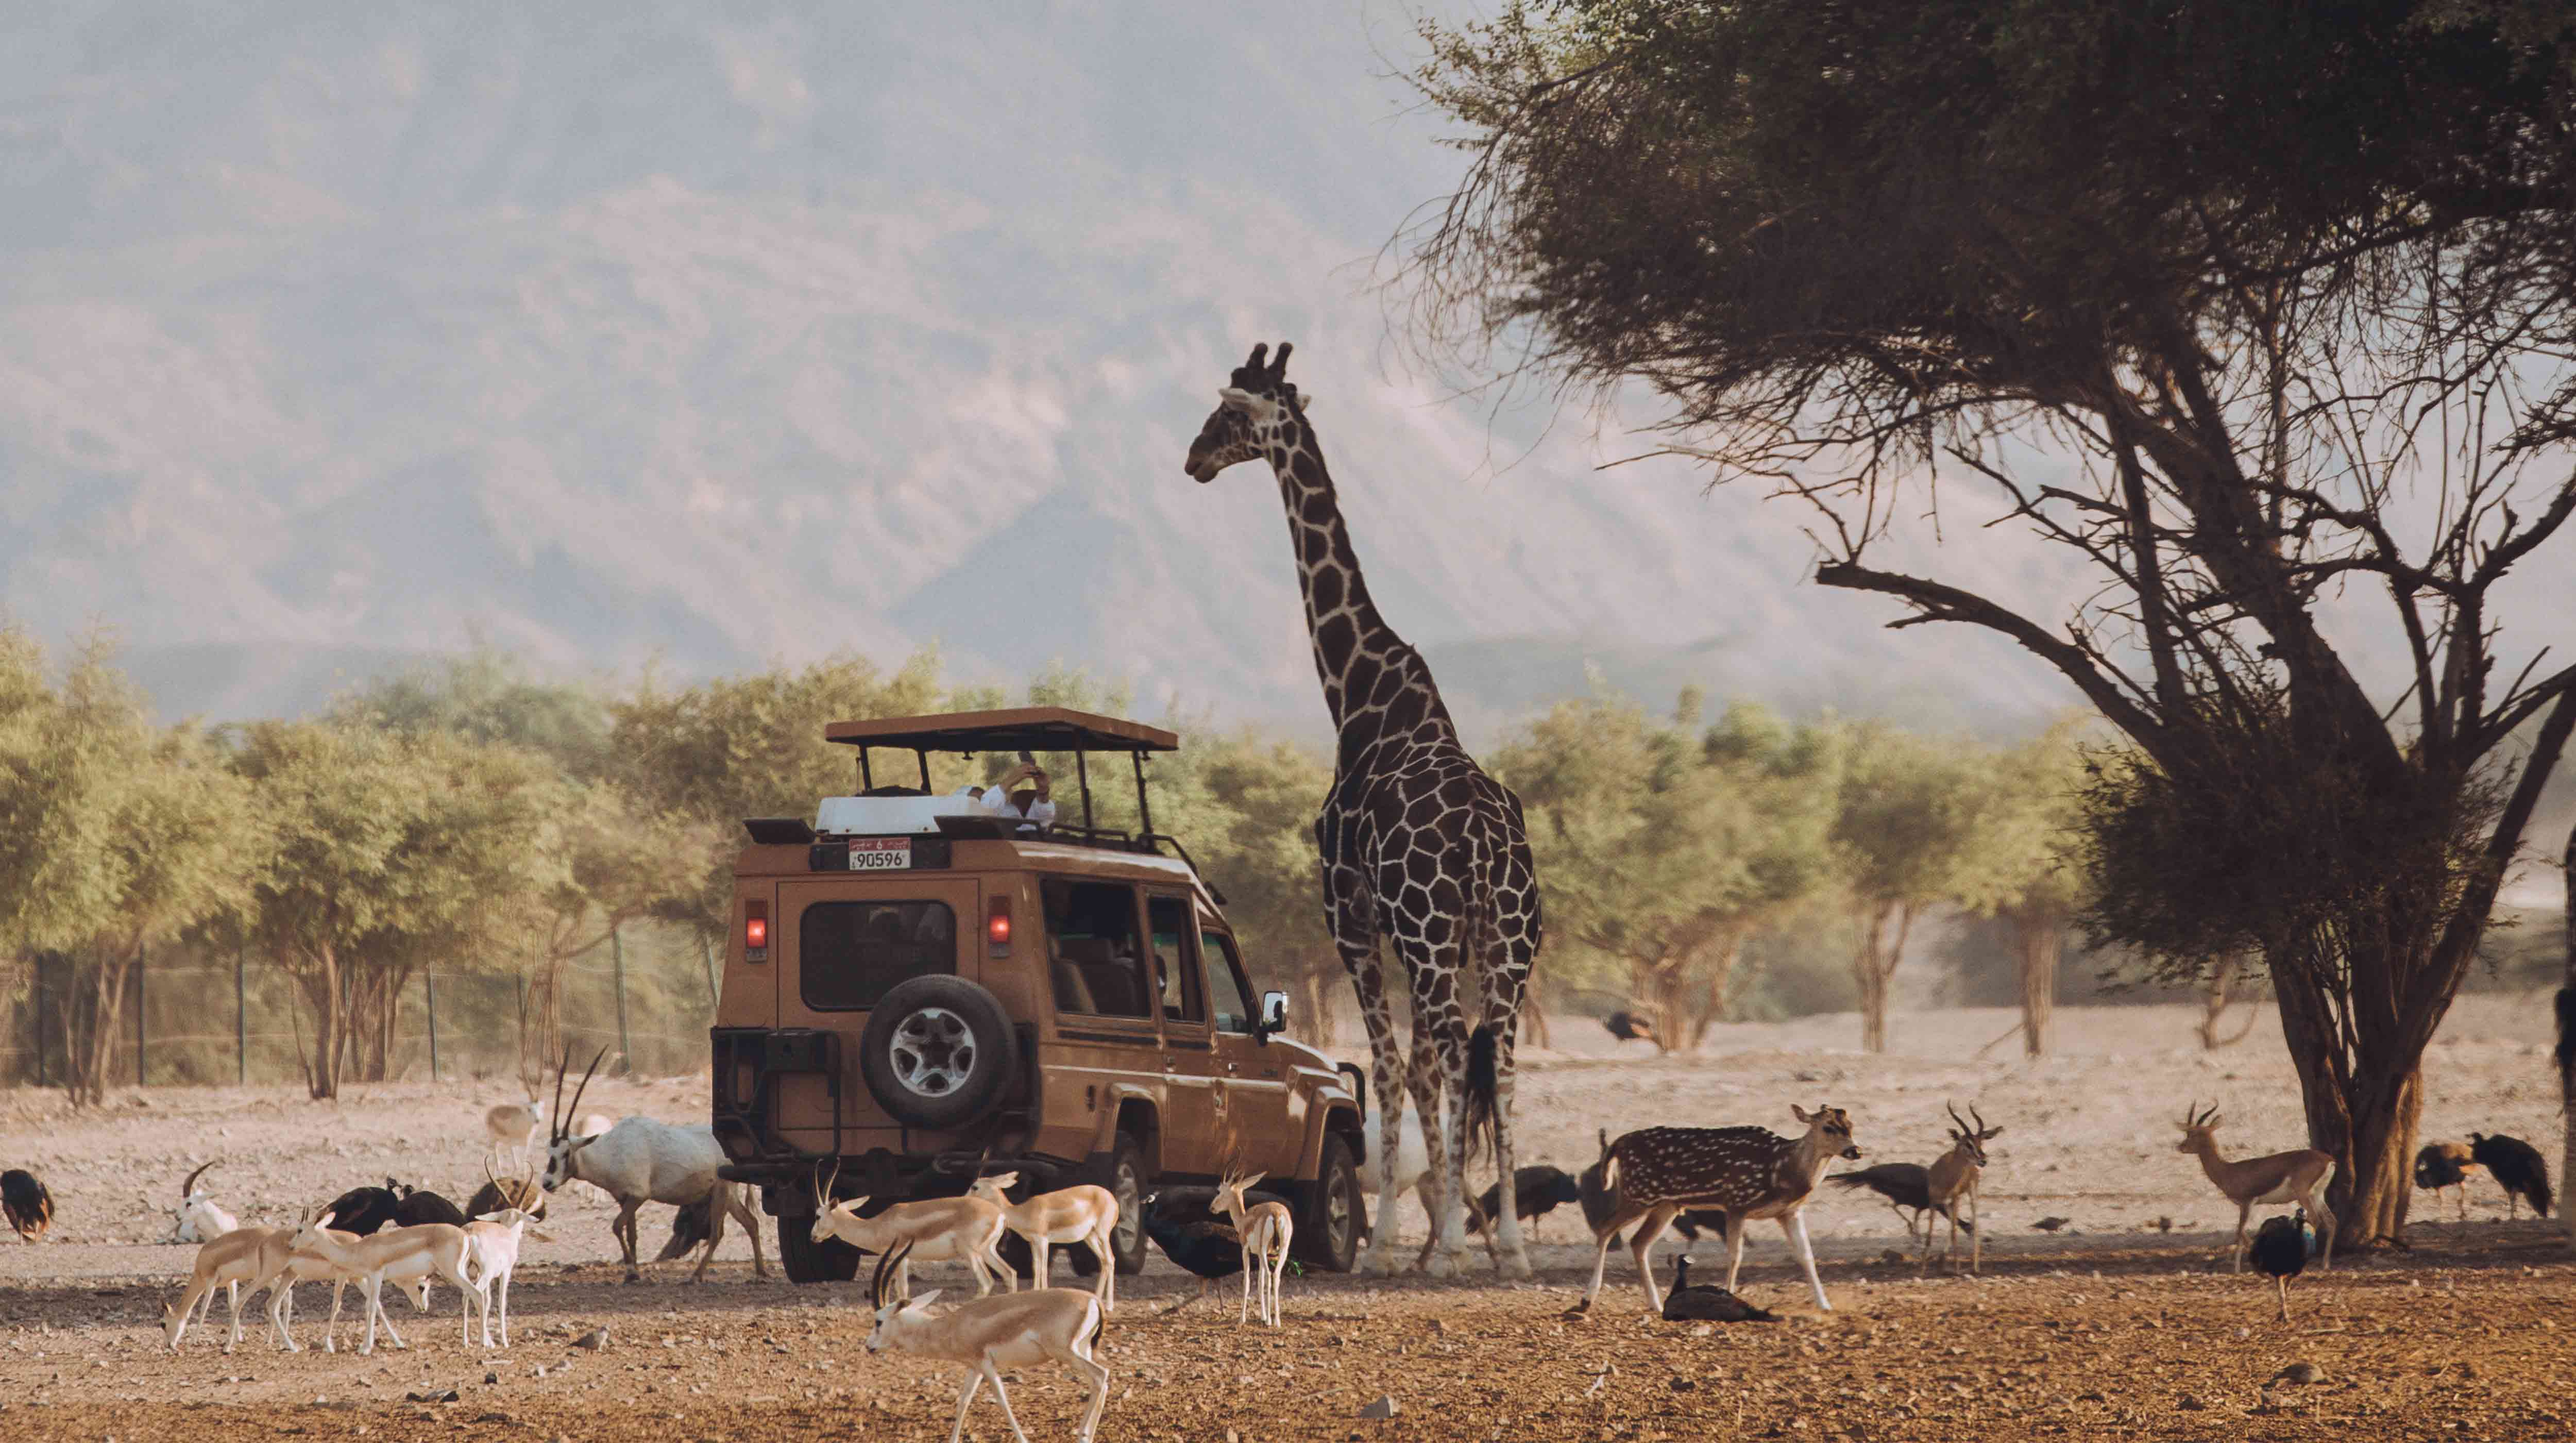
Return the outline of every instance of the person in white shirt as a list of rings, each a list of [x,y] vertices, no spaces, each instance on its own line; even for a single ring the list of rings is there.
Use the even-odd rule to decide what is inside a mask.
[[[1051,780],[1046,772],[1033,763],[1024,763],[984,790],[979,804],[993,816],[1021,823],[1021,831],[1051,826],[1057,815],[1056,805],[1051,799]],[[1030,782],[1030,787],[1015,790],[1013,785],[1023,780]]]

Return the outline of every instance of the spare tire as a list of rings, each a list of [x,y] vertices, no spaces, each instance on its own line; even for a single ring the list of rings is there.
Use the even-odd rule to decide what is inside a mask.
[[[1014,1069],[1014,1040],[1005,1011],[991,993],[974,982],[947,974],[911,978],[888,991],[873,1009],[861,1041],[861,1073],[873,1098],[889,1115],[907,1126],[936,1130],[950,1130],[980,1119],[999,1104]]]

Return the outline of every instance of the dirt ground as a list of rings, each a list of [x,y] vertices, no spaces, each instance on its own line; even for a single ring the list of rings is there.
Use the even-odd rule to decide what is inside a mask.
[[[2064,1012],[2060,1057],[2027,1064],[2012,1043],[1973,1057],[2011,1018],[1988,1010],[1898,1017],[1895,1054],[1859,1056],[1850,1017],[1726,1029],[1687,1062],[1560,1022],[1557,1052],[1527,1052],[1517,1103],[1525,1160],[1588,1163],[1599,1127],[1757,1122],[1787,1129],[1789,1101],[1846,1106],[1871,1160],[1930,1157],[1946,1098],[2008,1129],[1989,1149],[1983,1278],[1924,1278],[1885,1257],[1903,1228],[1877,1200],[1825,1189],[1808,1211],[1835,1311],[1814,1311],[1775,1228],[1753,1234],[1742,1291],[1785,1321],[1711,1328],[1650,1321],[1624,1255],[1589,1320],[1564,1320],[1591,1262],[1570,1215],[1547,1220],[1537,1284],[1502,1285],[1481,1264],[1454,1282],[1291,1276],[1281,1331],[1237,1327],[1229,1292],[1163,1317],[1196,1283],[1161,1260],[1122,1288],[1101,1352],[1116,1374],[1104,1439],[1942,1439],[2039,1436],[2162,1439],[2576,1437],[2568,1329],[2576,1329],[2576,1263],[2555,1223],[2509,1222],[2491,1184],[2473,1185],[2469,1221],[2420,1196],[2412,1250],[2350,1261],[2291,1284],[2292,1323],[2277,1322],[2269,1280],[2231,1275],[2216,1257],[2235,1219],[2173,1142],[2190,1099],[2224,1103],[2230,1154],[2296,1143],[2296,1095],[2271,1025],[2227,1053],[2199,1053],[2180,1008]],[[266,1221],[388,1173],[462,1194],[475,1181],[480,1111],[511,1089],[497,1082],[387,1085],[323,1107],[273,1092],[162,1088],[77,1117],[38,1093],[0,1094],[0,1163],[34,1166],[55,1189],[62,1217],[48,1242],[0,1249],[0,1435],[35,1438],[329,1437],[945,1439],[961,1372],[865,1351],[860,1288],[756,1282],[738,1236],[702,1288],[667,1269],[639,1287],[621,1285],[597,1196],[559,1199],[552,1244],[531,1244],[513,1296],[514,1349],[461,1348],[453,1292],[436,1294],[431,1318],[392,1304],[410,1351],[280,1354],[259,1334],[223,1355],[224,1311],[170,1358],[156,1322],[192,1251],[160,1244],[179,1177],[209,1155],[217,1200]],[[2510,1131],[2557,1153],[2545,1004],[2476,996],[2456,1008],[2430,1058],[2427,1137]],[[1083,1400],[1061,1373],[1028,1369],[1011,1394],[1033,1438],[1069,1436]],[[703,1079],[595,1085],[585,1110],[702,1116]],[[315,1342],[327,1304],[310,1284],[298,1304],[299,1337]],[[1010,1436],[989,1396],[968,1419],[975,1438]],[[2316,1384],[2264,1386],[2302,1360],[2323,1370]],[[964,1286],[958,1270],[929,1266],[927,1286]],[[1358,1417],[1381,1395],[1395,1400],[1393,1420]],[[658,1243],[668,1210],[649,1210],[645,1237]],[[606,1348],[570,1346],[601,1326]]]

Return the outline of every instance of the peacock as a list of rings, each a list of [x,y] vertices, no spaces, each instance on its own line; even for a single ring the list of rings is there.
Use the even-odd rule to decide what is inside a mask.
[[[2472,1156],[2508,1195],[2508,1219],[2515,1217],[2515,1199],[2528,1200],[2540,1217],[2548,1217],[2554,1202],[2547,1164],[2536,1148],[2515,1137],[2471,1132]]]
[[[1774,1322],[1779,1320],[1776,1315],[1746,1302],[1724,1287],[1688,1284],[1687,1277],[1689,1259],[1686,1254],[1676,1258],[1673,1284],[1664,1301],[1662,1315],[1667,1321]]]
[[[2281,1320],[2289,1321],[2286,1299],[2286,1280],[2302,1273],[2315,1247],[2315,1239],[2303,1208],[2290,1215],[2271,1218],[2262,1224],[2248,1249],[2247,1261],[2258,1270],[2274,1277],[2279,1298]]]

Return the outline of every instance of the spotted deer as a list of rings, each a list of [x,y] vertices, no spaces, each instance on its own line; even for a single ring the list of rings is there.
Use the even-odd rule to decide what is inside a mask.
[[[1961,1208],[1967,1209],[1966,1225],[1972,1240],[1971,1274],[1980,1272],[1983,1233],[1977,1229],[1977,1196],[1987,1158],[1982,1144],[2001,1134],[2001,1127],[1987,1127],[1972,1102],[1973,1125],[1959,1118],[1954,1106],[1948,1106],[1953,1147],[1927,1167],[1927,1190],[1931,1208],[1949,1220],[1949,1230],[1943,1250],[1945,1269],[1954,1267],[1955,1242],[1962,1225]],[[1933,1230],[1927,1218],[1917,1271],[1928,1268]]]
[[[2329,1271],[2336,1222],[2325,1205],[2325,1183],[2334,1163],[2330,1154],[2312,1148],[2231,1161],[2219,1156],[2213,1134],[2225,1122],[2216,1105],[2200,1114],[2195,1102],[2187,1109],[2179,1151],[2196,1155],[2208,1179],[2240,1207],[2239,1220],[2232,1246],[2235,1271],[2242,1272],[2246,1249],[2246,1228],[2254,1205],[2296,1201],[2305,1206],[2322,1239],[2320,1272]]]
[[[1810,1113],[1793,1104],[1792,1115],[1809,1130],[1794,1140],[1754,1126],[1707,1129],[1659,1127],[1628,1133],[1610,1145],[1604,1164],[1604,1185],[1616,1203],[1594,1226],[1597,1245],[1595,1269],[1582,1302],[1570,1312],[1577,1317],[1588,1312],[1601,1288],[1608,1251],[1620,1232],[1638,1223],[1631,1247],[1650,1311],[1661,1313],[1663,1301],[1652,1272],[1650,1249],[1673,1219],[1685,1210],[1712,1209],[1726,1213],[1729,1262],[1725,1287],[1732,1293],[1737,1283],[1747,1221],[1777,1219],[1798,1256],[1819,1308],[1832,1310],[1818,1275],[1802,1212],[1828,1157],[1861,1158],[1846,1111],[1826,1105]]]

